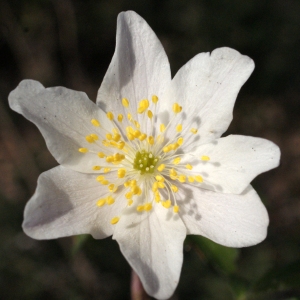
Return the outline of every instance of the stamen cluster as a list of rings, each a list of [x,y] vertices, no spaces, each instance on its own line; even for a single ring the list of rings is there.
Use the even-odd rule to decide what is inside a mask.
[[[199,174],[193,172],[193,166],[189,163],[184,165],[180,162],[182,154],[176,154],[177,150],[184,144],[184,139],[183,134],[197,134],[197,128],[192,128],[188,131],[180,124],[175,125],[176,133],[173,138],[168,137],[168,142],[165,142],[165,135],[168,130],[175,121],[177,115],[182,112],[182,107],[178,103],[174,103],[172,108],[174,115],[168,125],[160,124],[158,134],[155,132],[154,121],[156,121],[156,105],[158,101],[158,97],[154,95],[152,99],[153,110],[149,109],[150,103],[146,98],[140,101],[136,112],[131,111],[129,99],[122,98],[122,104],[127,112],[126,118],[129,124],[123,131],[124,114],[119,114],[115,120],[114,112],[107,112],[106,116],[112,124],[112,130],[109,131],[101,126],[100,121],[92,118],[91,123],[95,129],[96,133],[90,133],[85,137],[86,143],[98,145],[99,151],[97,152],[86,147],[79,148],[78,151],[82,153],[93,153],[100,159],[100,163],[95,164],[92,169],[101,174],[96,176],[96,180],[101,184],[108,187],[107,196],[98,200],[96,204],[100,207],[114,204],[116,197],[122,197],[127,200],[127,205],[130,206],[137,200],[136,210],[139,212],[150,211],[153,207],[154,203],[159,203],[168,210],[173,205],[173,213],[179,213],[179,207],[177,204],[175,195],[179,190],[176,181],[182,183],[189,182],[190,184],[203,182],[203,177]],[[104,174],[114,171],[115,179],[111,183]],[[148,121],[152,129],[149,135],[141,129],[146,127]],[[138,114],[142,115],[142,121],[141,123],[133,118]],[[111,220],[111,224],[116,224],[120,217],[116,216]],[[211,160],[208,156],[204,155],[199,160],[206,161]]]

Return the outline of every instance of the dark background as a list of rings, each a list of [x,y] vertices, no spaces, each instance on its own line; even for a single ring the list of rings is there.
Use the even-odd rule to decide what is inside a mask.
[[[126,10],[134,10],[146,19],[161,41],[169,57],[173,75],[184,64],[199,52],[207,52],[222,46],[231,47],[251,57],[256,62],[256,69],[239,94],[234,112],[234,119],[227,133],[241,134],[267,138],[280,146],[282,152],[281,167],[255,178],[253,185],[259,193],[270,214],[270,225],[267,239],[259,245],[238,250],[222,247],[203,238],[187,237],[184,248],[185,258],[179,285],[172,299],[300,299],[300,123],[299,119],[300,99],[300,0],[243,1],[239,0],[142,0],[105,1],[53,0],[0,0],[0,299],[75,299],[130,299],[130,268],[120,253],[117,243],[110,238],[103,240],[94,240],[88,236],[71,237],[52,241],[36,241],[29,238],[22,232],[21,225],[24,206],[34,191],[38,175],[57,164],[48,151],[41,135],[35,126],[9,109],[7,101],[8,94],[24,78],[36,79],[46,86],[60,85],[86,92],[93,101],[114,52],[117,13]]]

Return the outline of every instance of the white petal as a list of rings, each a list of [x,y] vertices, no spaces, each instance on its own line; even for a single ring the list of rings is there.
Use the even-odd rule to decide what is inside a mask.
[[[112,125],[107,119],[105,114],[96,104],[89,100],[85,93],[71,90],[61,87],[47,88],[46,90],[39,82],[32,80],[23,80],[15,90],[10,93],[9,98],[10,107],[17,112],[22,114],[36,125],[44,136],[47,146],[52,154],[59,163],[63,165],[82,172],[91,172],[93,166],[97,160],[97,155],[90,153],[83,154],[77,151],[81,147],[86,147],[96,152],[102,150],[94,144],[90,144],[86,141],[85,136],[94,133],[101,135],[100,129],[95,127],[91,123],[91,119],[96,119],[101,122],[102,126],[108,130],[112,130]]]
[[[193,172],[200,174],[204,178],[204,182],[200,184],[201,187],[215,191],[226,193],[234,193],[238,194],[242,192],[256,176],[278,166],[280,157],[280,151],[277,145],[272,142],[265,139],[246,136],[230,135],[210,143],[199,146],[195,152],[191,153],[195,158],[191,159],[187,154],[181,162],[190,162],[193,166]],[[211,160],[205,161],[201,160],[201,156],[208,156]]]
[[[230,48],[218,48],[211,53],[202,53],[197,55],[179,70],[173,79],[171,86],[160,105],[161,117],[165,123],[166,116],[171,109],[174,102],[178,102],[183,107],[182,112],[177,118],[176,125],[184,120],[183,125],[197,128],[200,139],[196,144],[208,142],[220,137],[227,129],[232,119],[232,113],[234,104],[239,91],[254,69],[254,64],[251,59]]]
[[[232,247],[244,247],[254,245],[264,240],[267,233],[267,228],[269,221],[267,212],[255,190],[250,185],[241,195],[217,193],[191,186],[182,186],[177,197],[182,199],[177,201],[180,208],[180,215],[188,230],[188,234],[195,234],[204,236],[222,245]]]
[[[167,299],[172,295],[178,283],[183,259],[183,242],[186,235],[186,230],[184,225],[178,215],[175,216],[160,205],[154,205],[153,211],[149,212],[138,213],[134,207],[125,210],[114,232],[113,238],[117,240],[124,255],[129,263],[139,276],[147,293],[152,296],[158,299]]]
[[[121,98],[127,98],[130,102],[130,111],[135,114],[137,110],[137,102],[143,99],[148,99],[150,102],[153,94],[159,97],[163,94],[167,85],[169,85],[171,78],[170,68],[167,56],[160,42],[155,34],[143,18],[132,11],[119,13],[117,24],[117,31],[115,52],[106,75],[98,92],[97,103],[106,111],[113,111],[117,114],[121,113],[127,115],[128,111],[124,109],[121,103]],[[141,115],[138,119],[141,120]]]
[[[115,203],[111,205],[97,206],[97,200],[108,195],[108,191],[107,186],[102,186],[95,180],[95,176],[81,173],[70,170],[61,166],[58,166],[40,175],[36,192],[27,204],[25,209],[23,227],[26,234],[35,239],[49,239],[80,234],[91,234],[95,238],[104,238],[111,235],[113,231],[113,227],[110,222],[112,218],[120,214],[120,213],[126,203],[121,197],[115,197]],[[112,174],[108,174],[107,178],[109,179]]]

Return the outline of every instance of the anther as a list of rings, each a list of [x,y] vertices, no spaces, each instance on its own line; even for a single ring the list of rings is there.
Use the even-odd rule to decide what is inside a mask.
[[[165,169],[165,164],[161,164],[161,165],[157,167],[157,170],[161,172],[162,171]]]
[[[93,126],[98,127],[100,126],[100,122],[98,120],[94,119],[92,119],[91,122]]]
[[[146,111],[149,106],[149,101],[146,99],[144,99],[140,101],[139,106],[137,112],[140,114]]]
[[[153,136],[149,136],[148,139],[148,143],[151,145],[155,144],[154,143],[154,137]]]
[[[123,168],[120,169],[119,168],[117,172],[118,178],[124,178],[126,174],[126,170]]]
[[[114,118],[114,116],[112,112],[109,112],[106,114],[108,119],[111,120],[115,119]]]
[[[200,183],[204,182],[203,181],[203,180],[202,176],[198,175],[196,177],[195,175],[195,180]]]
[[[100,170],[102,168],[99,166],[93,166],[93,168],[92,169],[96,171],[96,170]]]
[[[96,142],[95,141],[94,138],[90,135],[89,135],[85,137],[87,142],[92,143]]]
[[[177,132],[181,132],[182,130],[182,124],[180,124],[176,126],[176,130]]]
[[[88,149],[86,148],[79,148],[78,151],[82,153],[87,153],[88,151]]]
[[[119,114],[117,118],[119,122],[122,122],[123,118],[123,115],[121,114]]]
[[[180,163],[181,159],[180,157],[176,157],[173,161],[174,162],[172,163],[176,165]]]
[[[182,108],[178,103],[174,103],[172,108],[174,113],[176,114],[181,112]]]
[[[177,191],[178,193],[178,187],[174,185],[171,185],[171,187],[172,191],[176,193]]]
[[[106,155],[102,152],[98,152],[98,156],[101,158],[104,158],[105,156]]]
[[[99,199],[97,202],[97,206],[101,207],[102,206],[106,203],[106,199]]]
[[[167,200],[162,202],[163,207],[168,208],[170,208],[171,204],[171,200]]]
[[[152,101],[155,105],[158,101],[158,97],[155,95],[153,95],[152,97]]]
[[[190,131],[191,133],[195,134],[199,131],[195,128],[192,128]]]
[[[146,211],[150,211],[152,208],[152,204],[150,203],[146,203],[144,206],[144,210]]]
[[[180,212],[179,211],[179,206],[177,205],[176,204],[173,208],[173,212],[176,213]]]
[[[153,115],[152,111],[150,110],[148,110],[147,114],[149,119],[152,119]]]
[[[138,205],[136,209],[138,212],[142,212],[144,209],[144,205]]]
[[[210,157],[208,156],[203,156],[202,155],[201,160],[205,161],[209,161],[210,159]]]
[[[112,196],[108,196],[106,199],[106,203],[109,205],[112,205],[115,201],[113,197]]]
[[[188,164],[184,167],[186,167],[186,169],[191,170],[193,169],[192,165]]]
[[[165,130],[165,125],[164,124],[160,124],[160,132],[164,132]]]
[[[118,223],[120,218],[118,217],[113,217],[110,222],[113,226],[114,224]]]
[[[129,107],[129,103],[128,99],[124,98],[122,100],[122,105],[127,108]]]

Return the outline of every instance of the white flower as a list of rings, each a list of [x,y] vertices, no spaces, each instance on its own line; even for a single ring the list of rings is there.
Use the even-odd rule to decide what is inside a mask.
[[[116,49],[111,63],[99,90],[96,105],[83,93],[61,87],[45,88],[38,82],[25,79],[9,96],[10,107],[36,124],[45,138],[48,148],[61,165],[42,174],[39,179],[37,190],[26,206],[23,227],[28,236],[38,239],[49,239],[87,233],[98,239],[113,235],[129,263],[139,276],[147,292],[156,298],[163,299],[170,297],[178,283],[183,257],[183,244],[186,234],[202,235],[225,246],[236,247],[250,246],[260,242],[266,237],[268,218],[266,210],[257,194],[249,184],[254,177],[261,173],[278,166],[280,153],[277,146],[265,139],[233,135],[221,137],[231,122],[234,102],[241,87],[255,68],[251,59],[230,48],[219,48],[210,53],[200,53],[182,67],[172,80],[168,60],[162,45],[146,22],[134,12],[120,13],[118,18]]]

